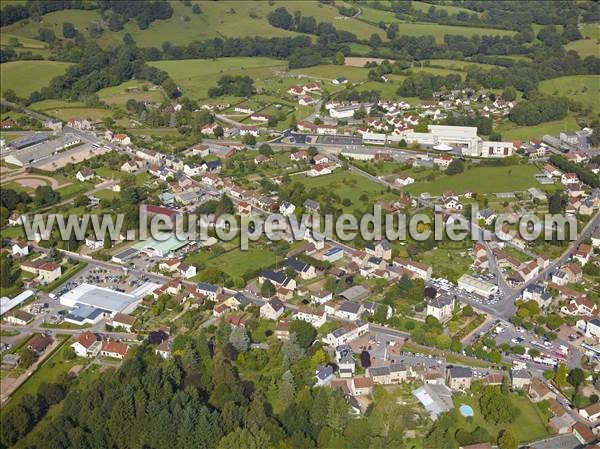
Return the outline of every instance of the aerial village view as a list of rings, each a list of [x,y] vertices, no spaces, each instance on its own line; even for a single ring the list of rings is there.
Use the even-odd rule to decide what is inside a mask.
[[[291,0],[135,0],[0,0],[0,448],[155,449],[599,449],[600,445],[600,2],[591,0]],[[197,226],[202,233],[180,232]]]

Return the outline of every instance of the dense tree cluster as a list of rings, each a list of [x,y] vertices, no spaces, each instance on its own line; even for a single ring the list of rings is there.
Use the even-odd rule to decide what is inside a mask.
[[[132,447],[225,449],[283,447],[313,448],[318,447],[371,447],[375,442],[382,447],[396,447],[401,443],[403,430],[410,421],[410,413],[395,404],[395,398],[382,390],[368,417],[351,420],[345,400],[338,390],[326,388],[311,388],[313,368],[326,359],[322,349],[312,347],[305,351],[296,343],[295,332],[286,343],[272,343],[269,350],[255,349],[248,351],[248,336],[245,329],[234,329],[222,322],[216,329],[214,339],[209,342],[203,333],[178,335],[173,342],[174,358],[164,361],[154,354],[151,346],[145,344],[135,349],[119,370],[108,370],[81,386],[70,390],[57,413],[50,418],[44,432],[32,435],[31,447],[44,448],[90,447],[99,448],[128,448]],[[26,426],[16,429],[21,423],[6,413],[3,417],[3,443],[10,445],[30,429]],[[254,373],[252,382],[244,379],[237,370]]]
[[[461,76],[457,74],[451,74],[444,76],[432,75],[428,73],[421,73],[418,75],[410,76],[403,81],[402,85],[398,88],[397,93],[399,96],[412,97],[418,97],[422,99],[431,99],[433,96],[433,92],[441,90],[442,88],[453,89],[461,88],[462,82]]]
[[[117,0],[97,0],[102,11],[110,11],[114,14],[109,20],[109,26],[112,31],[120,31],[128,20],[135,19],[140,29],[146,29],[153,21],[167,19],[172,16],[173,10],[170,4],[165,0],[161,0],[138,2],[125,2]]]
[[[249,97],[255,93],[256,91],[254,87],[254,80],[248,76],[237,75],[237,76],[226,75],[217,80],[217,86],[209,89],[208,93],[209,97],[228,96]]]
[[[600,180],[598,176],[592,172],[589,168],[575,163],[568,160],[562,156],[557,154],[550,155],[550,162],[555,166],[564,172],[572,172],[576,173],[579,179],[584,183],[594,188],[600,187]]]
[[[510,120],[519,125],[526,126],[536,125],[543,122],[555,120],[559,120],[565,118],[568,112],[568,102],[566,98],[562,97],[540,97],[532,100],[520,102],[512,109],[509,115]]]

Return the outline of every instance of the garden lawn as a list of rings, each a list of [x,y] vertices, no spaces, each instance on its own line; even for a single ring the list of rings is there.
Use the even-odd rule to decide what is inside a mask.
[[[66,62],[46,61],[18,61],[6,62],[0,65],[1,93],[4,94],[7,90],[11,89],[20,97],[27,97],[33,92],[47,86],[52,79],[63,74],[71,64]]]
[[[419,261],[427,264],[433,266],[433,275],[437,277],[444,277],[455,283],[461,275],[470,271],[470,266],[473,260],[469,257],[461,253],[468,252],[468,248],[461,248],[457,249],[453,248],[441,247],[419,254],[417,257]]]
[[[463,403],[469,405],[473,408],[474,414],[473,418],[468,420],[461,416],[459,427],[466,430],[471,431],[480,426],[487,429],[491,436],[496,436],[500,430],[508,429],[514,433],[520,443],[529,442],[545,438],[550,435],[545,424],[546,421],[539,408],[534,404],[525,396],[520,396],[512,393],[510,397],[513,404],[519,411],[519,413],[512,423],[495,425],[485,420],[479,407],[479,396],[474,397],[459,395],[455,395],[453,399],[455,406],[458,407]]]
[[[457,193],[462,193],[468,191],[472,191],[478,193],[489,193],[519,191],[524,191],[531,187],[536,187],[540,184],[535,180],[534,175],[539,172],[538,168],[532,165],[526,164],[503,167],[467,167],[463,173],[451,176],[443,176],[429,182],[417,182],[405,188],[405,190],[411,193],[416,194],[427,192],[433,195],[440,195],[446,191],[453,191]]]

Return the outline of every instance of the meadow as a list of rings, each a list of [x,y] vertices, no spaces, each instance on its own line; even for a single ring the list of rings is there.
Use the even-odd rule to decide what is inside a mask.
[[[439,195],[446,191],[453,191],[459,194],[468,191],[472,191],[480,193],[494,193],[499,192],[522,191],[539,185],[533,176],[540,171],[533,165],[526,164],[524,165],[516,165],[504,167],[467,167],[463,173],[451,176],[446,175],[429,182],[415,183],[403,189],[413,194],[419,194],[425,192],[435,195]]]
[[[540,92],[549,95],[566,96],[587,106],[591,107],[594,113],[600,113],[600,75],[579,75],[575,76],[566,76],[542,81],[539,85]]]
[[[248,75],[256,80],[272,78],[278,73],[286,69],[287,62],[265,57],[236,57],[234,58],[221,58],[217,60],[204,60],[196,59],[192,60],[160,61],[148,63],[151,65],[167,72],[182,89],[185,95],[195,99],[207,98],[209,87],[214,87],[219,79],[225,75]]]
[[[592,56],[598,56],[598,44],[600,41],[600,25],[595,23],[589,23],[580,25],[580,30],[584,38],[584,39],[571,42],[565,45],[566,50],[575,50],[581,57]]]
[[[525,140],[535,138],[541,138],[546,134],[557,135],[561,132],[578,130],[579,128],[575,119],[572,115],[568,115],[565,119],[541,123],[537,125],[527,126],[519,126],[509,121],[504,122],[498,126],[496,130],[502,135],[503,140],[511,141],[516,139],[521,140]]]
[[[226,2],[198,1],[202,14],[196,14],[181,2],[175,1],[170,2],[173,9],[172,17],[166,20],[153,21],[147,29],[141,31],[135,21],[129,21],[120,32],[106,32],[96,41],[105,48],[122,42],[123,36],[129,32],[139,47],[160,47],[166,40],[176,45],[186,45],[193,41],[219,37],[244,37],[263,36],[276,37],[297,36],[299,33],[274,27],[269,24],[267,19],[268,13],[279,7],[286,7],[290,12],[301,11],[303,15],[313,16],[320,22],[328,22],[333,24],[339,29],[355,33],[361,39],[367,39],[375,32],[385,39],[385,32],[378,27],[353,18],[342,17],[333,5],[323,5],[316,1],[249,1],[231,0]],[[87,29],[90,23],[103,23],[99,10],[71,10],[53,12],[43,16],[40,21],[26,24],[22,22],[6,27],[2,30],[14,35],[32,38],[36,37],[40,28],[45,27],[52,29],[57,36],[61,35],[63,22],[72,22],[78,30],[89,36]]]
[[[1,92],[3,93],[11,89],[20,97],[27,97],[33,92],[47,86],[51,80],[57,76],[64,74],[71,63],[50,61],[15,61],[4,63],[0,65],[0,79],[2,79]]]
[[[143,91],[144,87],[148,88],[151,86],[146,83],[136,80],[130,80],[119,85],[105,88],[97,92],[99,99],[104,102],[110,105],[116,105],[124,107],[128,99],[133,99],[137,101],[144,101],[157,103],[161,103],[165,97],[160,89]]]

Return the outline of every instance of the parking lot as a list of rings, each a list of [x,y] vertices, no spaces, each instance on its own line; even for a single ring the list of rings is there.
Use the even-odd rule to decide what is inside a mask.
[[[475,306],[479,305],[486,306],[495,306],[501,299],[501,293],[499,292],[492,296],[487,298],[472,292],[470,292],[460,289],[455,285],[449,281],[443,278],[432,278],[427,285],[443,291],[452,296],[456,296],[457,299],[461,301],[471,303]],[[484,280],[489,281],[495,280],[495,276],[492,274],[487,275],[480,275],[479,277]]]
[[[547,368],[553,365],[551,360],[557,363],[564,362],[570,367],[574,367],[579,365],[581,355],[579,350],[565,341],[559,338],[553,341],[549,341],[510,323],[504,322],[500,322],[502,324],[493,326],[488,335],[495,340],[497,346],[507,343],[511,346],[520,345],[529,350],[533,348],[539,350],[543,357],[547,359],[547,362],[541,363],[536,362],[516,356],[512,358],[534,365],[541,369]]]

